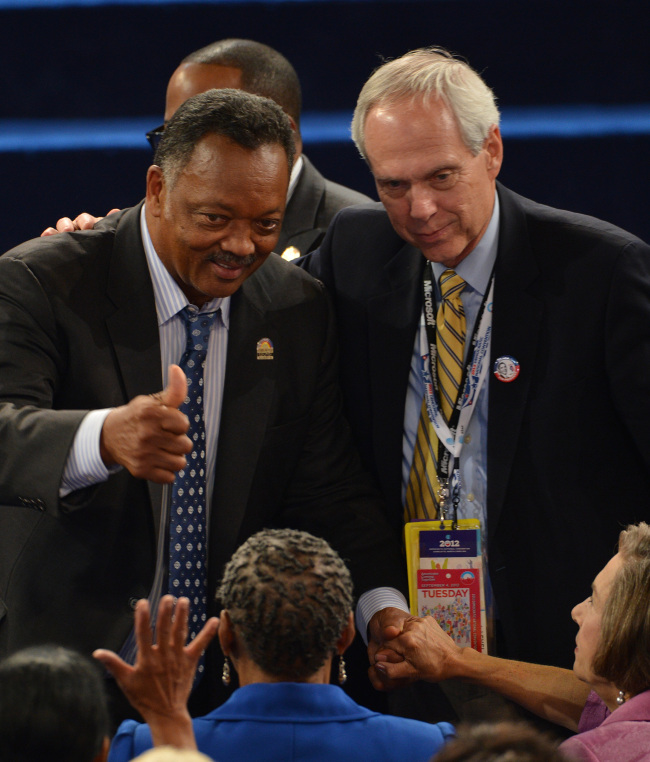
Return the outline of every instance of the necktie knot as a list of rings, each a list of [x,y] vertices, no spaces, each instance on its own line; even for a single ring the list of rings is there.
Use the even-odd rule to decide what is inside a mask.
[[[206,356],[211,327],[219,311],[208,313],[199,313],[193,306],[187,306],[178,313],[184,322],[186,331],[186,343],[184,353],[181,359],[180,364],[188,377],[188,382],[192,384],[192,375],[198,373],[202,375],[202,371]],[[197,364],[201,366],[197,369]]]
[[[200,351],[198,344],[205,346],[208,342],[210,330],[213,323],[220,310],[208,313],[200,313],[192,306],[185,306],[178,314],[182,318],[185,325],[188,342],[188,349],[193,349],[196,351]]]
[[[442,300],[449,300],[460,296],[467,283],[454,270],[448,269],[441,274],[439,281],[441,292]]]

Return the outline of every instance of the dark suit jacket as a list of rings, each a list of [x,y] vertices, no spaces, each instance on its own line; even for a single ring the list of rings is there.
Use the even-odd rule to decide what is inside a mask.
[[[0,652],[5,653],[34,642],[56,641],[88,652],[97,647],[120,648],[132,625],[132,604],[149,590],[154,569],[156,541],[160,521],[161,489],[120,471],[104,482],[59,500],[58,491],[67,453],[85,411],[123,404],[137,395],[155,392],[162,386],[159,340],[153,293],[140,235],[138,207],[107,218],[93,231],[29,241],[0,258]],[[254,532],[269,526],[290,526],[326,537],[351,563],[357,593],[379,584],[402,584],[401,558],[389,528],[382,525],[377,495],[361,472],[341,410],[331,305],[322,285],[273,254],[232,298],[226,373],[209,539],[209,589],[211,601],[222,566],[240,543]],[[255,347],[261,338],[270,338],[274,347],[274,360],[258,361]]]
[[[287,207],[280,236],[275,251],[282,254],[287,247],[294,246],[303,255],[313,250],[321,243],[330,222],[337,212],[346,207],[371,201],[368,197],[358,192],[324,178],[303,153],[304,165],[293,193]]]
[[[488,487],[487,506],[489,569],[504,632],[499,654],[537,662],[571,666],[576,628],[570,619],[571,607],[589,595],[591,581],[615,550],[619,530],[628,523],[648,518],[647,498],[650,493],[650,248],[630,234],[598,220],[538,205],[499,186],[501,222],[496,271],[491,358],[510,355],[519,360],[521,371],[515,382],[503,383],[490,374],[488,424]],[[415,336],[422,305],[421,275],[425,261],[421,253],[397,237],[380,203],[343,211],[335,220],[320,249],[306,258],[305,266],[328,286],[335,302],[341,350],[341,374],[346,410],[366,466],[373,472],[392,511],[390,518],[396,531],[401,531],[401,466],[404,405]]]

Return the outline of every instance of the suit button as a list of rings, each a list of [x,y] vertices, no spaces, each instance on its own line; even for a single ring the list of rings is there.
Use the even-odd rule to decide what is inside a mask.
[[[466,497],[468,502],[473,502],[475,498],[474,494],[470,492],[471,493],[468,493]]]
[[[128,602],[129,606],[132,610],[135,610],[137,603],[139,599],[135,597],[130,597]]]

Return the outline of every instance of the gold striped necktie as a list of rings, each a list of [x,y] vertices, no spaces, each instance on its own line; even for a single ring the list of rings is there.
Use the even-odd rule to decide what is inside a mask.
[[[466,323],[464,310],[460,295],[466,284],[464,280],[452,270],[445,270],[440,277],[441,302],[438,308],[436,320],[437,375],[440,407],[445,421],[449,421],[457,401],[463,374]],[[428,414],[425,396],[421,407],[413,458],[406,495],[404,517],[406,521],[421,519],[434,519],[438,516],[439,486],[437,474],[438,439]]]

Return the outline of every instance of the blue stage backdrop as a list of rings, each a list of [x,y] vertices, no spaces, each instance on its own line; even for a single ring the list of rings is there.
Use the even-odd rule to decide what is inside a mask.
[[[297,68],[303,86],[305,151],[329,177],[374,195],[370,174],[349,140],[349,122],[358,91],[369,73],[384,59],[424,45],[439,44],[465,56],[496,91],[502,111],[506,152],[502,180],[515,190],[543,202],[604,217],[650,240],[648,168],[650,164],[650,49],[647,38],[650,4],[645,0],[547,0],[424,0],[420,2],[277,0],[270,2],[204,2],[76,0],[0,0],[0,57],[4,96],[0,105],[0,164],[4,185],[0,241],[2,251],[35,235],[62,215],[133,204],[143,196],[145,172],[151,158],[143,133],[161,122],[167,80],[181,59],[191,51],[222,37],[247,37],[270,44],[286,55]]]

